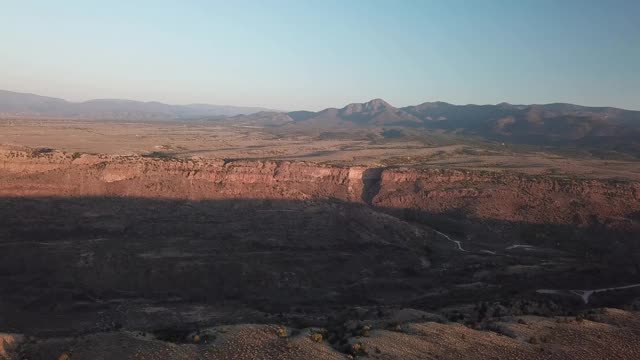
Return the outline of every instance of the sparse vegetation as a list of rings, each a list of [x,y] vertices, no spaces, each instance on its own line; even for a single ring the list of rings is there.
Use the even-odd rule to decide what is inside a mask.
[[[280,327],[277,327],[276,332],[277,336],[281,338],[285,338],[289,336],[288,332],[286,327],[282,326],[278,326]]]
[[[350,350],[351,354],[355,356],[364,356],[368,355],[368,353],[364,345],[360,342],[355,342],[357,343],[352,344]]]
[[[50,154],[50,153],[54,152],[54,149],[45,147],[40,147],[42,148],[38,148],[32,149],[31,154],[31,156],[35,156],[34,157],[46,154]]]
[[[171,152],[153,151],[154,152],[148,153],[143,155],[143,157],[159,159],[174,159],[176,158],[176,154]]]
[[[323,336],[321,333],[317,332],[314,332],[310,334],[310,337],[312,341],[319,343],[323,341]]]

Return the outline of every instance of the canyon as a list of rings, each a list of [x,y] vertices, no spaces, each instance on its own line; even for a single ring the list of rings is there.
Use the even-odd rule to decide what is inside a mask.
[[[145,341],[153,347],[173,346],[178,352],[208,359],[202,351],[218,349],[215,358],[236,358],[223,344],[273,338],[263,350],[280,359],[288,350],[273,350],[283,346],[306,353],[329,358],[362,355],[359,346],[366,347],[368,357],[399,358],[389,341],[397,335],[389,330],[399,325],[411,348],[443,354],[450,350],[425,343],[417,334],[432,331],[443,322],[464,323],[475,332],[463,336],[481,339],[499,328],[507,333],[486,356],[513,346],[527,353],[533,347],[516,320],[535,324],[601,307],[629,307],[637,302],[640,261],[637,239],[640,234],[640,182],[632,179],[609,179],[431,167],[337,165],[291,160],[244,160],[71,153],[43,148],[4,146],[0,152],[0,247],[0,319],[7,332],[32,336],[20,350],[34,359],[73,348],[76,354],[92,350],[85,343],[103,346]],[[571,289],[621,288],[592,295],[586,305]],[[188,345],[195,336],[212,340],[211,348]],[[461,328],[442,324],[450,336],[460,336]],[[561,358],[568,355],[558,343],[554,354],[544,358]],[[321,328],[325,342],[307,342]],[[280,331],[294,332],[285,343],[278,342]],[[635,312],[621,313],[633,325]],[[397,313],[419,314],[393,320]],[[150,356],[147,347],[132,347]],[[584,331],[568,326],[561,331]]]

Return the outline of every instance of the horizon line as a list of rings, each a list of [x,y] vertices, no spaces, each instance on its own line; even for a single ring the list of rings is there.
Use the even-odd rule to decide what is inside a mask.
[[[4,89],[0,89],[1,92],[42,97],[64,101],[73,104],[81,104],[96,101],[118,101],[151,104],[156,103],[171,106],[196,106],[200,105],[225,107],[248,108],[254,108],[260,110],[256,112],[266,111],[273,112],[280,112],[284,113],[300,111],[318,112],[329,109],[340,109],[353,104],[365,104],[377,100],[381,100],[390,105],[399,109],[406,107],[417,106],[424,104],[430,104],[439,103],[456,106],[497,106],[501,105],[520,106],[537,106],[556,105],[560,104],[591,108],[609,108],[627,111],[636,111],[640,112],[640,108],[638,109],[625,108],[607,105],[585,105],[568,102],[560,101],[545,103],[511,103],[506,101],[502,101],[497,103],[473,103],[459,104],[440,100],[430,101],[424,101],[419,103],[402,106],[396,106],[379,97],[375,97],[365,101],[347,103],[341,107],[327,107],[316,111],[303,109],[292,110],[278,109],[274,109],[267,106],[253,105],[240,105],[222,104],[198,102],[188,103],[172,103],[153,100],[145,100],[121,98],[91,98],[84,100],[75,101],[66,99],[62,97],[43,95],[31,92],[16,91]]]

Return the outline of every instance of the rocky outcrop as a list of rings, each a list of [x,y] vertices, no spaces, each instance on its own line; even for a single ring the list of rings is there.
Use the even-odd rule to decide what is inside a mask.
[[[19,334],[0,333],[0,359],[10,359],[10,354],[12,354],[18,346],[18,345],[24,341],[24,336]]]

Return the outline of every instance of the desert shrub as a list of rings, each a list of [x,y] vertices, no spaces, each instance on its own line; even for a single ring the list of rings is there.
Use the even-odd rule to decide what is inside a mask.
[[[310,335],[311,340],[317,343],[319,343],[323,341],[323,336],[321,333],[315,332],[311,334]]]
[[[356,329],[351,330],[351,335],[355,337],[368,337],[371,329],[371,326],[367,325],[359,324],[354,328]]]
[[[387,330],[398,332],[402,332],[403,330],[400,324],[396,322],[392,322],[388,324],[386,328],[387,328]]]
[[[461,322],[465,320],[465,314],[461,313],[457,311],[452,311],[454,312],[448,313],[446,315],[447,319],[452,322]]]
[[[32,156],[36,156],[44,154],[52,153],[54,150],[50,148],[42,147],[44,148],[37,148],[32,150],[31,153]]]
[[[153,151],[153,152],[146,154],[143,155],[143,157],[159,159],[174,159],[175,157],[175,153],[166,152],[158,151]]]
[[[482,329],[485,330],[492,331],[498,334],[506,336],[512,338],[517,338],[517,334],[516,334],[511,330],[506,327],[494,322],[489,322],[482,325]]]
[[[358,342],[353,344],[352,343],[350,351],[352,355],[357,356],[364,356],[368,355],[368,353],[364,346],[361,342]]]
[[[288,337],[288,333],[287,329],[283,326],[280,326],[276,329],[276,333],[278,337],[284,338]]]
[[[479,322],[484,320],[487,316],[488,306],[487,302],[482,301],[479,305],[475,305],[477,306],[477,319]]]
[[[364,325],[361,331],[361,336],[368,337],[370,334],[371,326],[367,325]]]
[[[395,139],[405,137],[405,133],[402,130],[398,129],[384,129],[382,133],[382,136],[386,139]]]

